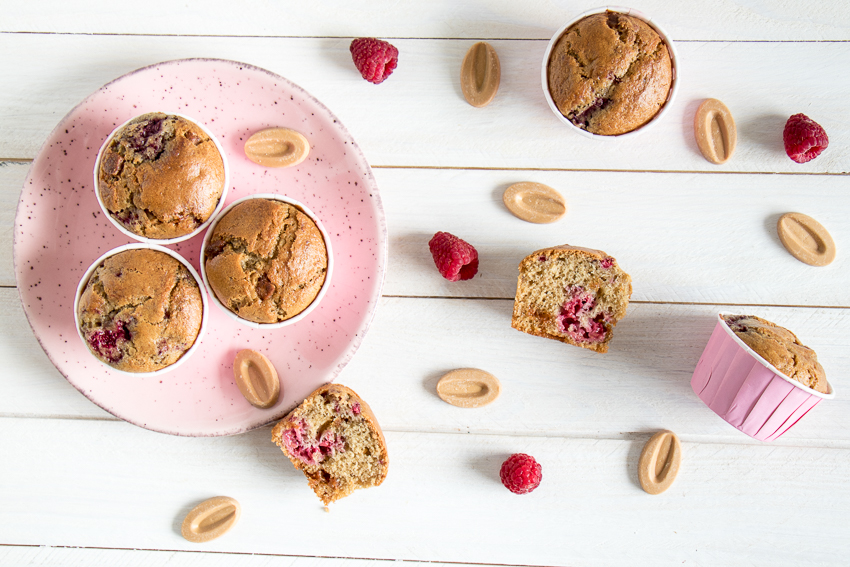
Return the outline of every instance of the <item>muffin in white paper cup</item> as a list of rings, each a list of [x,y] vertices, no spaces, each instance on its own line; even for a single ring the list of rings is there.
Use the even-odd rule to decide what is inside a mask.
[[[667,114],[671,107],[679,87],[678,68],[678,56],[674,45],[670,38],[662,28],[648,16],[631,8],[612,6],[604,6],[584,12],[560,28],[551,39],[544,54],[541,72],[542,85],[544,96],[552,112],[573,131],[583,136],[596,139],[619,139],[631,137],[644,132]],[[560,40],[571,28],[587,18],[605,13],[633,17],[645,23],[659,36],[666,47],[670,62],[670,83],[661,107],[646,120],[639,124],[623,126],[624,131],[618,131],[606,134],[590,132],[576,124],[584,121],[583,113],[604,109],[611,99],[599,98],[579,115],[569,116],[562,113],[553,97],[550,81],[550,62]],[[588,81],[606,82],[612,81],[611,91],[615,91],[617,86],[626,75],[619,78],[612,70],[606,77],[588,77]],[[656,74],[650,77],[638,77],[656,88],[663,77]],[[630,112],[636,116],[633,109],[641,102],[640,99],[621,106],[629,111],[624,114],[628,117]],[[589,56],[595,61],[600,60],[600,53],[611,51],[606,46],[600,52]],[[641,97],[647,96],[645,91],[641,91]],[[666,70],[661,73],[666,77]],[[658,97],[664,97],[661,92]]]
[[[248,327],[266,329],[280,328],[300,322],[316,307],[329,289],[334,265],[332,246],[328,232],[317,216],[301,202],[279,194],[255,194],[240,199],[227,206],[215,219],[206,234],[201,251],[201,273],[213,302],[232,319]]]
[[[189,239],[201,233],[224,206],[230,181],[229,165],[223,148],[213,133],[197,120],[179,113],[151,112],[131,118],[113,130],[100,147],[93,172],[95,195],[105,216],[122,233],[135,240],[151,244],[169,245]]]
[[[74,317],[78,335],[95,359],[116,373],[135,376],[153,376],[172,371],[184,362],[196,351],[205,331],[208,312],[206,295],[201,278],[189,262],[173,251],[161,246],[145,244],[129,244],[112,249],[93,262],[79,282],[74,303]]]
[[[835,394],[832,386],[828,384],[826,393],[815,390],[785,375],[741,340],[722,316],[718,314],[718,321],[692,376],[691,385],[693,390],[708,407],[731,425],[750,436],[763,441],[771,441],[781,436],[823,399],[833,399]]]

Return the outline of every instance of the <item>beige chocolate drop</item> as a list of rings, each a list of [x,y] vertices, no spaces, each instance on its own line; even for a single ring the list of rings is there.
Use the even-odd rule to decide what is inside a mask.
[[[299,132],[285,128],[271,128],[254,133],[245,143],[244,150],[246,155],[251,161],[266,167],[286,167],[298,165],[305,160],[309,153],[310,147],[308,140]]]
[[[540,224],[552,223],[563,217],[567,209],[566,202],[561,194],[554,189],[544,184],[533,182],[521,182],[508,186],[503,195],[503,202],[510,212],[519,218],[528,222]]]
[[[494,48],[486,42],[478,42],[469,49],[462,62],[460,81],[463,94],[468,103],[475,107],[484,107],[492,101],[498,90],[500,82],[500,61]]]
[[[736,126],[731,113],[724,103],[716,99],[706,99],[699,107],[694,118],[694,129],[696,141],[701,152],[707,160],[715,164],[722,164],[729,160],[734,152],[737,140]]]
[[[256,407],[264,409],[273,406],[278,400],[280,389],[279,379],[273,364],[261,353],[248,349],[239,352],[235,358],[233,367],[234,379],[240,391],[249,402]]]
[[[241,506],[234,498],[219,496],[207,500],[199,504],[188,513],[181,526],[181,533],[186,540],[195,543],[203,543],[217,538],[229,531],[239,520],[241,513]]]
[[[836,249],[835,244],[831,236],[821,224],[809,216],[799,213],[787,213],[778,220],[777,229],[780,240],[789,253],[800,261],[813,266],[824,266],[829,264],[835,259]]]
[[[638,475],[641,486],[646,493],[656,495],[666,491],[673,483],[679,471],[681,460],[681,446],[677,437],[672,431],[664,430],[653,435],[645,445],[640,456],[638,466]]]
[[[480,369],[468,368],[454,370],[444,375],[437,383],[437,392],[440,398],[452,405],[464,408],[475,408],[490,404],[499,396],[501,387],[497,378],[491,374]]]

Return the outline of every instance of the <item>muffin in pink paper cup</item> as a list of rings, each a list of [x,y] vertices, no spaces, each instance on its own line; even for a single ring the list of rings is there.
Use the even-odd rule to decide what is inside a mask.
[[[780,326],[755,316],[741,315],[718,315],[718,322],[695,369],[691,382],[692,389],[708,407],[730,424],[751,437],[764,441],[771,441],[781,436],[823,399],[834,399],[834,390],[829,383],[814,351],[802,344],[792,332]]]

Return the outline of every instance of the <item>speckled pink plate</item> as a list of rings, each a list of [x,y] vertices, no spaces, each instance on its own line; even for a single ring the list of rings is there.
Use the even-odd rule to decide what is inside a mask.
[[[308,93],[282,77],[251,65],[223,60],[193,59],[167,62],[139,69],[104,86],[71,111],[51,133],[29,171],[17,210],[14,237],[14,254],[17,282],[25,312],[39,342],[58,370],[86,397],[115,416],[148,429],[176,435],[205,436],[238,434],[280,418],[320,385],[332,381],[352,358],[369,326],[380,295],[387,257],[387,232],[378,190],[369,165],[351,136],[328,109]],[[136,115],[160,109],[183,112],[203,122],[221,141],[231,167],[231,185],[226,204],[252,193],[280,193],[305,203],[325,225],[333,242],[335,269],[329,291],[309,317],[291,326],[278,329],[253,329],[237,324],[218,309],[210,309],[207,332],[193,357],[171,373],[152,377],[128,377],[111,371],[93,359],[75,331],[72,305],[77,284],[90,263],[109,249],[132,242],[103,217],[93,190],[91,172],[101,143],[117,125]],[[275,126],[296,129],[311,141],[309,159],[294,168],[266,169],[248,160],[243,154],[243,142],[255,131]],[[232,377],[232,362],[237,352],[247,347],[262,352],[277,366],[283,395],[274,407],[265,410],[252,407],[241,395]],[[198,270],[202,234],[170,247],[185,257]]]

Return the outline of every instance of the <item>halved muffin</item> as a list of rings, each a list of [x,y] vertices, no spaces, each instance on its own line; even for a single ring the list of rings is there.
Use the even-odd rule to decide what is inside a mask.
[[[326,505],[350,494],[357,489],[381,485],[386,476],[388,469],[387,449],[383,434],[372,410],[355,392],[344,386],[336,384],[326,384],[315,391],[273,428],[272,441],[277,444],[295,466],[307,476],[309,485]]]
[[[522,260],[519,266],[519,275],[512,321],[512,328],[534,335],[553,339],[603,353],[607,351],[615,325],[625,315],[632,289],[630,276],[621,269],[614,258],[599,250],[564,245],[536,251]]]

